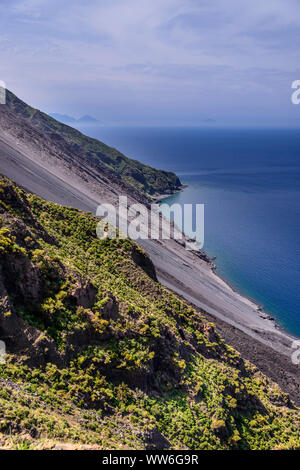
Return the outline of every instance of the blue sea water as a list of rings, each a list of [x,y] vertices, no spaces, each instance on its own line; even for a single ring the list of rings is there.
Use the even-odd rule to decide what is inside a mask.
[[[205,203],[205,249],[208,254],[217,256],[216,263],[220,274],[242,293],[254,299],[273,315],[281,326],[300,338],[300,130],[274,129],[259,129],[149,128],[123,128],[91,127],[80,130],[117,148],[125,154],[155,167],[176,172],[188,187],[183,191],[168,198],[169,202],[186,203]]]

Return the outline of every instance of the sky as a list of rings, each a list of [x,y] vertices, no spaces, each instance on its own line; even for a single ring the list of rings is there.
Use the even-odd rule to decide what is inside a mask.
[[[279,126],[300,126],[300,107],[291,103],[291,83],[300,78],[300,0],[70,0],[0,0],[0,80],[4,80],[8,88],[31,105],[46,112],[67,114],[76,117],[89,113],[106,125],[112,125]]]

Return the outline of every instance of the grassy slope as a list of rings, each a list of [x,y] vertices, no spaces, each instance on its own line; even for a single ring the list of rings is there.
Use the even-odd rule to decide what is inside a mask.
[[[121,178],[122,181],[143,193],[150,196],[164,193],[178,189],[181,184],[177,176],[173,173],[155,169],[139,162],[128,158],[114,148],[110,147],[96,139],[91,138],[84,135],[77,130],[58,121],[46,114],[29,106],[18,98],[12,93],[7,90],[7,106],[16,113],[35,127],[54,138],[60,136],[71,147],[74,152],[74,158],[76,158],[76,154],[83,155],[94,165],[100,169],[108,171],[114,175]]]
[[[130,240],[99,241],[95,236],[96,219],[91,215],[50,203],[19,189],[6,179],[0,181],[0,339],[6,339],[9,355],[7,365],[0,367],[0,442],[2,447],[17,448],[52,448],[67,443],[71,447],[123,448],[226,449],[251,449],[300,448],[300,421],[299,412],[280,389],[250,364],[242,360],[239,354],[219,337],[211,323],[200,313],[156,282],[153,266],[145,253]]]

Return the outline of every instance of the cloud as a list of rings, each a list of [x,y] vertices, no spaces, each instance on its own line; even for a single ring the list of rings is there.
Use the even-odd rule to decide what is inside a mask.
[[[146,121],[154,105],[166,119],[174,120],[174,109],[186,120],[191,110],[202,107],[203,114],[210,114],[210,108],[214,107],[214,115],[224,115],[242,107],[249,110],[249,119],[253,114],[257,102],[257,112],[264,113],[266,121],[276,112],[276,106],[281,106],[289,92],[290,82],[298,77],[298,48],[300,32],[297,22],[300,15],[300,5],[298,0],[204,0],[102,0],[64,0],[4,0],[0,24],[1,29],[0,50],[2,77],[14,90],[29,100],[51,111],[76,113],[76,106],[87,106],[82,111],[96,114],[100,109],[107,113],[110,120],[127,114],[128,121],[142,118]],[[284,113],[293,112],[288,99]]]

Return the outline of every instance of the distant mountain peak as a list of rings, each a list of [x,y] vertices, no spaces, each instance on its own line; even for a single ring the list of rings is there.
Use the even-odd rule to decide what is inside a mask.
[[[58,121],[59,121],[66,124],[85,123],[96,123],[100,122],[95,118],[89,115],[85,115],[77,119],[71,116],[64,114],[54,113],[50,113],[49,115]]]
[[[89,115],[85,115],[83,116],[76,121],[79,122],[95,122],[93,123],[99,122],[98,120],[93,117]]]
[[[54,113],[50,113],[49,115],[58,121],[60,121],[64,123],[74,123],[78,121],[75,118],[65,114]]]

